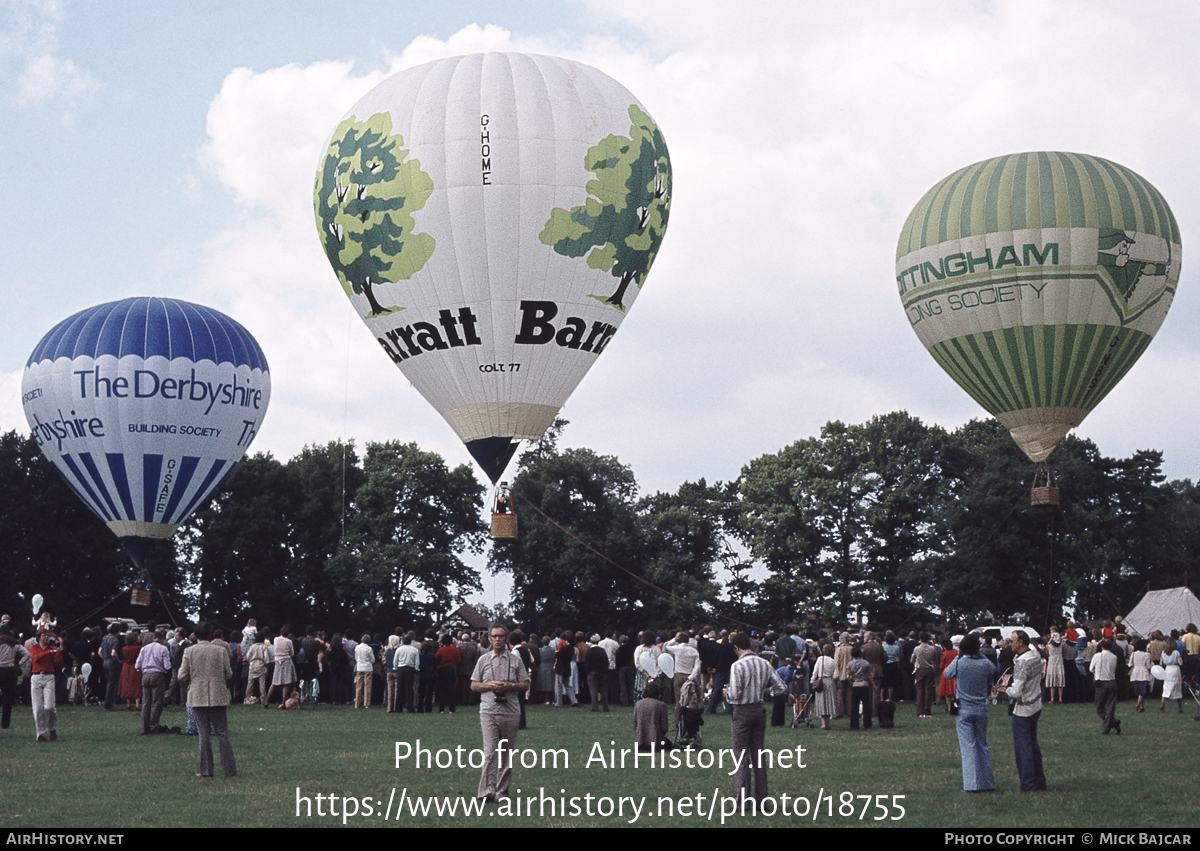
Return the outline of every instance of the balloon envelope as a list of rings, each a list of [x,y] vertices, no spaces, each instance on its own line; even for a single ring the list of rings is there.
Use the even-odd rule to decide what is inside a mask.
[[[998,157],[961,169],[934,186],[910,213],[899,240],[896,269],[899,292],[912,327],[935,359],[975,400],[1008,427],[1018,445],[1033,461],[1044,461],[1061,438],[1109,392],[1143,352],[1167,314],[1180,274],[1180,232],[1168,205],[1155,188],[1131,170],[1094,156],[1055,152],[1035,152]]]
[[[32,609],[32,613],[36,615],[41,609],[44,602],[44,597],[40,594],[35,594],[31,601]]]
[[[90,678],[93,669],[91,664],[85,662],[81,667],[81,673],[85,680]]]
[[[132,298],[84,310],[58,324],[37,345],[26,366],[22,386],[25,414],[41,451],[84,503],[118,535],[136,561],[140,560],[140,539],[168,537],[242,457],[261,424],[270,397],[270,376],[262,351],[246,329],[223,313],[187,302],[160,298]]]
[[[545,56],[491,53],[440,60],[393,75],[357,102],[334,131],[317,173],[313,202],[322,245],[347,295],[388,356],[451,425],[492,480],[496,481],[520,439],[539,439],[595,359],[603,352],[636,298],[657,252],[670,214],[671,168],[663,135],[636,98],[617,82],[587,65]]]

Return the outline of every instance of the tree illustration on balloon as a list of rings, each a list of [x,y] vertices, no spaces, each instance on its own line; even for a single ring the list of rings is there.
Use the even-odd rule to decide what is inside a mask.
[[[421,270],[434,251],[435,239],[426,233],[413,233],[415,223],[413,213],[423,208],[435,187],[418,160],[408,160],[401,135],[393,135],[391,117],[381,112],[362,122],[351,116],[342,122],[332,136],[315,185],[314,202],[323,248],[347,295],[365,295],[369,306],[368,317],[378,317],[405,309],[401,306],[383,306],[374,291],[377,285],[406,280]]]

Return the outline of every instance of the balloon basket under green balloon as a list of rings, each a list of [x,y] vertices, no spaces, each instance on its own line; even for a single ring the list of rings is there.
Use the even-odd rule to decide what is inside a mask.
[[[1031,489],[1031,506],[1048,505],[1056,506],[1060,504],[1060,491],[1056,485],[1052,471],[1044,465],[1036,471]]]

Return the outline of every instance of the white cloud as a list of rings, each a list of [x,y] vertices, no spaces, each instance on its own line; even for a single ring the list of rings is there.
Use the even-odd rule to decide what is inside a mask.
[[[419,36],[411,41],[398,55],[393,57],[391,73],[445,57],[475,53],[522,50],[514,45],[513,35],[506,29],[493,25],[481,27],[476,23],[463,28],[444,41],[431,36]]]
[[[0,6],[0,53],[11,53],[28,55],[51,51],[56,41],[56,32],[62,18],[60,3],[56,0],[5,0]]]
[[[36,106],[57,100],[73,103],[86,99],[99,87],[98,81],[87,71],[79,67],[71,59],[61,59],[49,54],[42,54],[29,60],[17,83],[16,104],[24,106]]]
[[[660,489],[690,478],[727,476],[755,456],[815,432],[829,419],[857,422],[897,408],[951,428],[982,412],[920,350],[894,294],[895,239],[910,208],[932,184],[960,166],[1004,152],[1051,148],[1081,150],[1121,161],[1160,185],[1182,221],[1200,218],[1186,140],[1195,134],[1198,77],[1179,72],[1183,35],[1155,49],[1157,26],[1120,6],[1006,4],[992,8],[958,3],[863,4],[872,14],[848,15],[844,8],[728,15],[714,28],[703,4],[617,2],[615,14],[646,34],[645,40],[529,38],[492,26],[469,25],[444,40],[422,35],[389,57],[389,70],[357,73],[349,61],[230,72],[210,106],[203,161],[243,205],[243,220],[206,244],[201,288],[231,302],[231,312],[258,336],[278,374],[273,412],[263,437],[285,455],[307,442],[338,437],[416,439],[456,464],[466,453],[360,328],[319,251],[311,217],[311,184],[321,146],[341,115],[385,74],[444,56],[496,49],[552,53],[592,64],[620,80],[641,98],[667,135],[677,180],[670,233],[633,316],[563,412],[574,421],[566,439],[622,458]],[[1176,316],[1164,331],[1184,351],[1161,365],[1133,411],[1153,409],[1155,399],[1172,398],[1171,417],[1194,422],[1186,378],[1200,356],[1184,334],[1189,319]],[[1185,282],[1173,313],[1196,313]],[[1188,15],[1177,32],[1196,31],[1196,15]],[[1173,447],[1186,439],[1174,432],[1161,435]]]
[[[289,65],[260,72],[240,67],[229,73],[209,107],[206,123],[208,138],[200,153],[201,162],[215,174],[241,205],[292,215],[299,200],[311,211],[311,187],[322,145],[347,108],[386,76],[378,72],[355,76],[350,62],[321,62],[307,66]]]

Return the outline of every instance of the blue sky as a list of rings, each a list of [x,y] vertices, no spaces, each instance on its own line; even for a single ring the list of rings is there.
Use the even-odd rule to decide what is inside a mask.
[[[644,491],[675,490],[684,480],[733,478],[753,458],[815,433],[830,419],[855,422],[898,408],[951,429],[985,413],[940,371],[909,329],[893,282],[896,237],[909,210],[932,184],[958,168],[996,154],[1042,149],[1081,151],[1118,161],[1152,181],[1171,203],[1184,235],[1183,276],[1172,312],[1144,358],[1078,430],[1111,456],[1161,448],[1170,477],[1200,479],[1195,433],[1200,344],[1192,331],[1200,305],[1190,248],[1200,214],[1200,181],[1192,151],[1200,113],[1200,10],[1185,1],[1142,6],[1112,2],[743,3],[687,2],[287,3],[0,2],[0,182],[7,190],[0,232],[5,333],[0,338],[0,428],[27,431],[20,406],[20,375],[29,352],[52,324],[87,306],[133,295],[165,295],[199,302],[227,312],[255,333],[272,364],[273,407],[253,449],[288,459],[306,445],[338,438],[414,440],[456,464],[471,461],[448,427],[407,384],[363,329],[320,253],[311,216],[311,180],[326,137],[349,106],[389,73],[442,56],[496,49],[558,54],[597,66],[634,92],[664,128],[677,183],[671,225],[648,284],[621,333],[566,406],[567,445],[585,445],[632,465]]]

